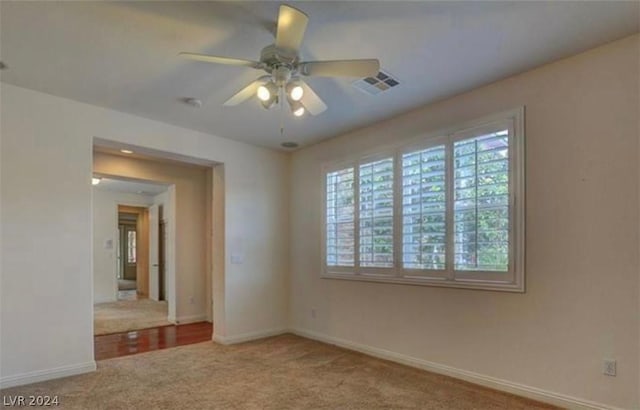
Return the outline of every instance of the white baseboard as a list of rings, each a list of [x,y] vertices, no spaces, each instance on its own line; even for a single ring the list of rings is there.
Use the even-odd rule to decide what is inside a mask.
[[[174,321],[168,320],[174,323],[179,325],[191,323],[206,321],[207,319],[206,314],[199,314],[201,315],[197,315],[185,316],[177,317]]]
[[[236,335],[226,336],[222,336],[215,334],[215,327],[214,330],[213,341],[225,345],[235,344],[269,337],[278,335],[290,332],[288,328],[279,328],[247,333]]]
[[[0,378],[0,387],[2,389],[34,383],[54,379],[76,375],[84,373],[92,372],[96,370],[96,361],[91,361],[89,362],[49,369],[30,372],[12,376],[8,376]]]
[[[575,409],[593,409],[623,410],[619,408],[529,386],[476,373],[428,361],[383,349],[370,346],[326,335],[303,329],[289,329],[294,334],[359,352],[372,356],[402,364],[459,379],[483,386],[566,408]]]

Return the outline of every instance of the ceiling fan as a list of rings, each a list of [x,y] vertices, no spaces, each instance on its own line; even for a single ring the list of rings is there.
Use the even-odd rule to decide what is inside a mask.
[[[184,52],[178,53],[182,57],[205,62],[242,66],[264,71],[268,74],[261,76],[228,99],[223,105],[234,106],[243,102],[255,95],[260,101],[264,108],[268,109],[286,99],[294,115],[301,116],[307,111],[313,115],[318,115],[327,109],[326,105],[301,77],[310,76],[333,77],[368,77],[378,74],[380,65],[378,59],[366,59],[300,62],[299,51],[308,23],[308,16],[298,9],[285,5],[280,5],[277,25],[275,43],[262,49],[259,61],[241,59]]]

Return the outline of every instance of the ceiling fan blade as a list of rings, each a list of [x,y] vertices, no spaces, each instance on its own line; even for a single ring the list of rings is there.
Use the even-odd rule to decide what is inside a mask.
[[[275,45],[279,48],[289,50],[297,53],[305,33],[308,21],[308,16],[299,10],[286,5],[280,5],[279,14],[277,24],[277,29]]]
[[[339,77],[365,77],[374,76],[379,72],[380,64],[377,59],[360,59],[356,60],[343,60],[327,61],[303,62],[299,64],[299,69],[301,74],[308,76]]]
[[[239,104],[256,95],[257,90],[259,86],[267,82],[270,76],[266,75],[259,78],[252,82],[241,90],[235,94],[222,104],[225,106],[235,106]]]
[[[240,59],[226,57],[214,56],[202,54],[184,52],[180,52],[179,56],[190,59],[200,61],[222,64],[240,66],[244,66],[253,68],[257,69],[261,69],[265,66],[263,63],[255,61]]]
[[[309,85],[301,81],[304,92],[302,97],[301,102],[308,112],[312,115],[318,115],[326,110],[327,106],[313,90]]]

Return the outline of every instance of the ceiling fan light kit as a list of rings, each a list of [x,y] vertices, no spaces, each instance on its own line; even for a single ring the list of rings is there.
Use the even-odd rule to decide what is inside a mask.
[[[279,103],[283,103],[284,94],[294,116],[302,116],[306,112],[317,116],[326,110],[327,106],[308,84],[302,80],[300,76],[333,77],[369,77],[378,73],[380,65],[378,59],[364,59],[304,62],[300,60],[299,51],[308,23],[308,16],[298,9],[282,4],[279,9],[275,43],[262,49],[259,61],[255,61],[233,58],[183,52],[178,55],[194,60],[212,63],[241,66],[265,71],[269,75],[264,75],[254,81],[225,101],[224,106],[235,106],[255,96],[259,99],[263,107],[268,109]]]
[[[300,79],[293,79],[288,82],[286,89],[287,94],[292,101],[300,101],[304,95],[304,91],[300,83]]]
[[[277,95],[273,95],[272,97],[266,100],[261,100],[260,102],[264,109],[269,109],[273,106],[279,103],[279,99]]]
[[[304,115],[305,111],[304,107],[300,101],[291,101],[290,99],[289,104],[292,112],[294,116],[299,117],[303,115]]]
[[[257,90],[257,96],[260,100],[265,102],[273,99],[277,98],[278,92],[278,87],[271,81],[259,86]]]

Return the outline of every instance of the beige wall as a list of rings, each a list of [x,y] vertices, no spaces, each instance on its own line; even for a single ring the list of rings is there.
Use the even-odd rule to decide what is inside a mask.
[[[216,231],[215,239],[221,250],[214,263],[219,274],[213,282],[215,337],[221,340],[232,340],[253,335],[281,331],[287,327],[288,229],[289,158],[286,154],[191,130],[6,84],[0,82],[0,210],[0,255],[0,387],[8,386],[95,370],[93,355],[92,194],[92,146],[94,138],[175,154],[221,164],[213,185],[225,190],[213,200],[224,213],[223,228]],[[241,243],[245,257],[241,264],[233,264],[226,260],[233,249],[231,243]],[[74,258],[60,257],[74,253]],[[182,289],[195,289],[191,284]]]
[[[210,284],[210,273],[207,269],[207,257],[208,234],[207,224],[210,220],[211,207],[207,205],[208,188],[207,183],[207,169],[203,167],[184,165],[174,163],[154,161],[95,152],[93,166],[94,173],[101,175],[120,176],[175,185],[175,235],[176,299],[175,304],[176,314],[175,318],[179,322],[203,320],[210,316],[206,309],[211,310],[210,292],[207,292],[207,284]]]
[[[292,157],[291,230],[291,319],[293,328],[395,353],[589,401],[627,408],[639,407],[639,343],[638,138],[638,36],[634,36],[481,88],[296,152]],[[321,197],[321,163],[366,150],[382,144],[409,139],[436,130],[522,105],[526,106],[526,294],[320,279]],[[615,358],[618,362],[618,377],[602,375],[602,358]]]

